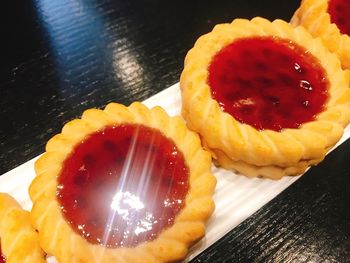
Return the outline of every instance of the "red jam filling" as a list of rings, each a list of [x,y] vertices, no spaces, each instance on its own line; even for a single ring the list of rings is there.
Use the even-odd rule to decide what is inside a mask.
[[[290,41],[271,37],[252,37],[237,40],[224,48],[214,56],[209,67],[208,83],[211,88],[212,97],[218,102],[221,108],[242,123],[248,124],[259,130],[270,129],[278,132],[284,128],[297,128],[303,123],[314,120],[317,114],[323,111],[328,95],[328,81],[324,70],[319,64],[318,60],[301,47]]]
[[[330,16],[331,20],[331,22],[336,24],[342,34],[346,34],[350,36],[350,21],[348,15],[349,17],[350,9],[350,1],[348,0],[329,0],[328,5],[328,12]]]
[[[1,246],[1,242],[0,245],[0,263],[5,263],[6,262],[6,258],[5,257],[2,253]]]
[[[171,140],[155,129],[140,125],[125,124],[118,126],[108,127],[91,135],[76,147],[71,155],[65,161],[61,173],[58,178],[57,199],[61,205],[62,213],[73,229],[91,243],[103,245],[109,247],[133,247],[142,242],[155,239],[162,230],[172,225],[175,217],[184,206],[189,186],[189,171],[182,154]]]

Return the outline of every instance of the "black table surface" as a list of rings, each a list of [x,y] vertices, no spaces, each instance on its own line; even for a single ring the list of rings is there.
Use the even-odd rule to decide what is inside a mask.
[[[184,56],[199,36],[210,31],[216,23],[230,22],[235,18],[265,17],[271,20],[278,18],[289,20],[301,1],[259,0],[172,1],[150,0],[137,1],[113,0],[12,0],[1,3],[1,22],[0,125],[0,175],[42,153],[46,142],[51,136],[59,132],[64,123],[81,115],[86,108],[101,108],[113,101],[128,105],[133,101],[141,101],[178,82],[183,65]],[[350,142],[346,141],[334,151],[319,165],[311,169],[299,180],[197,257],[191,262],[350,262]]]

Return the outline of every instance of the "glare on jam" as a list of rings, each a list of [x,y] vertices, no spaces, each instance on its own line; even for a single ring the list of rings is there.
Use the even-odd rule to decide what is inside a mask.
[[[165,137],[160,131],[141,125],[126,124],[117,126],[108,127],[91,135],[75,148],[71,155],[66,159],[61,173],[58,179],[57,198],[64,216],[74,231],[78,233],[91,243],[103,245],[109,247],[133,247],[145,241],[153,240],[164,230],[173,224],[176,216],[184,206],[189,185],[188,180],[188,170],[183,156],[172,140]]]

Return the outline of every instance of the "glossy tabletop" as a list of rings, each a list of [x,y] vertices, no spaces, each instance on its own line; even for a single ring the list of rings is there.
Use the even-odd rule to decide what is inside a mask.
[[[271,20],[278,18],[289,20],[301,1],[295,0],[284,1],[272,0],[260,1],[256,0],[176,1],[144,0],[135,1],[109,0],[14,0],[3,2],[1,10],[0,111],[0,175],[42,153],[47,140],[59,131],[65,122],[80,116],[86,108],[101,108],[113,101],[128,105],[133,101],[141,101],[179,81],[179,77],[182,70],[184,57],[199,36],[210,31],[216,23],[230,22],[235,18],[265,17]],[[346,141],[334,151],[319,165],[311,169],[299,180],[197,257],[191,262],[350,262],[350,142]]]

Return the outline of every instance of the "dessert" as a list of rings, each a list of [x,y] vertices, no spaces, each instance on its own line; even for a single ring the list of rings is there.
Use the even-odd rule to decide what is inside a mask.
[[[303,173],[308,166],[316,164],[322,160],[327,152],[340,138],[350,118],[349,103],[349,74],[341,69],[340,62],[336,55],[330,53],[320,40],[315,39],[302,27],[295,28],[281,20],[269,21],[259,17],[251,20],[237,19],[231,23],[218,25],[209,33],[199,38],[192,49],[187,54],[180,82],[182,97],[182,114],[190,128],[199,133],[205,146],[211,151],[216,162],[224,168],[235,170],[247,176],[259,176],[278,179],[285,175],[294,175]]]
[[[216,181],[210,171],[211,157],[209,153],[203,150],[197,135],[188,130],[184,122],[178,117],[170,117],[159,107],[149,109],[139,102],[126,107],[112,102],[103,110],[92,109],[85,111],[81,119],[74,120],[66,124],[61,133],[53,137],[46,145],[46,152],[35,164],[36,177],[30,186],[29,193],[34,205],[31,214],[34,225],[38,231],[42,246],[47,253],[56,257],[59,262],[77,261],[82,262],[171,262],[182,259],[190,246],[204,235],[206,219],[210,216],[214,208],[212,197]]]
[[[28,262],[36,263],[45,262],[45,255],[41,248],[40,248],[38,235],[31,225],[30,221],[29,212],[23,210],[14,198],[9,195],[4,193],[0,193],[0,263],[9,263]]]
[[[350,24],[347,16],[350,10],[350,3],[346,0],[303,0],[299,8],[295,13],[291,20],[291,23],[296,26],[301,25],[305,27],[314,37],[321,37],[327,47],[333,52],[337,53],[342,63],[343,68],[350,69]]]

